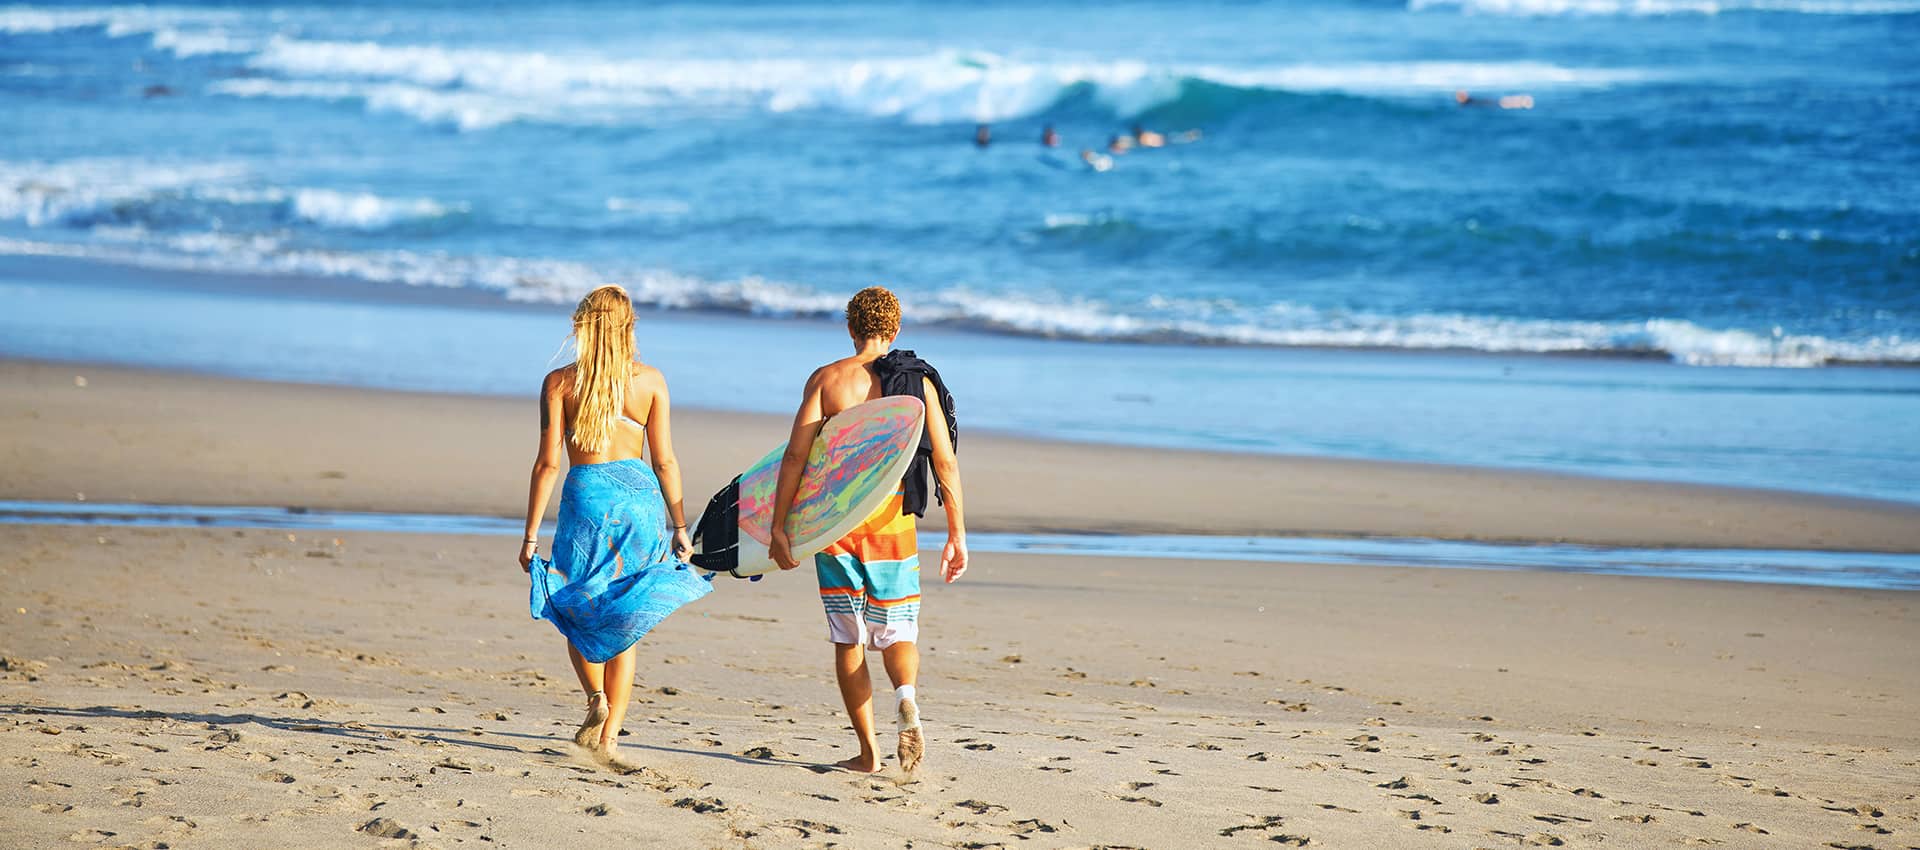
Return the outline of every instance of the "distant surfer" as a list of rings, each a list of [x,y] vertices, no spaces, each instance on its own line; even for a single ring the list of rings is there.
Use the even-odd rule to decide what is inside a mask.
[[[519,564],[531,575],[531,615],[551,622],[568,641],[568,654],[587,700],[587,713],[573,741],[611,762],[630,699],[638,641],[670,613],[710,592],[710,584],[682,561],[692,552],[683,511],[680,475],[670,436],[668,389],[661,371],[634,360],[634,312],[627,292],[618,286],[602,286],[583,298],[572,316],[577,362],[546,374],[539,396],[540,440],[532,472]],[[538,531],[564,460],[569,468],[561,492],[551,560],[539,558]]]
[[[1105,172],[1113,168],[1113,159],[1109,156],[1090,149],[1083,149],[1080,153],[1081,160],[1092,170],[1096,172]]]
[[[1131,129],[1132,137],[1135,144],[1142,148],[1157,148],[1164,147],[1167,143],[1167,139],[1163,134],[1145,129],[1141,124],[1135,123]]]
[[[974,138],[974,142],[978,148],[985,149],[991,144],[991,130],[988,124],[982,123],[977,126]]]
[[[1455,102],[1462,108],[1495,108],[1509,110],[1531,110],[1535,104],[1532,96],[1527,94],[1509,95],[1493,98],[1476,97],[1466,90],[1459,90],[1455,92]]]
[[[1114,155],[1124,155],[1135,146],[1132,136],[1122,134],[1118,134],[1111,137],[1107,146],[1108,153]]]
[[[872,686],[865,649],[879,650],[894,690],[898,729],[897,754],[902,770],[912,772],[925,754],[916,691],[919,656],[917,650],[920,585],[916,517],[923,516],[931,497],[937,496],[946,511],[948,533],[939,564],[942,577],[949,584],[965,574],[968,557],[951,397],[937,371],[909,351],[890,350],[899,331],[900,305],[893,292],[878,286],[862,290],[847,303],[846,318],[855,354],[820,367],[808,378],[781,466],[772,519],[771,557],[784,571],[798,567],[785,530],[811,447],[825,420],[844,409],[883,396],[914,394],[926,403],[927,421],[916,460],[902,481],[900,491],[848,535],[813,559],[834,653],[837,683],[859,743],[859,754],[835,766],[864,774],[880,770],[872,708]],[[934,482],[930,490],[926,478],[930,469]]]
[[[1052,124],[1046,124],[1042,132],[1040,142],[1043,147],[1052,148],[1058,147],[1061,141],[1060,136]]]

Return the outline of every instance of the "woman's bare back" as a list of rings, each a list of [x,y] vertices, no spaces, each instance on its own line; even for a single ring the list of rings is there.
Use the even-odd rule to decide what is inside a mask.
[[[654,402],[664,387],[664,378],[658,370],[645,364],[635,363],[628,385],[621,418],[617,420],[611,440],[604,452],[589,452],[579,449],[569,437],[565,441],[569,462],[574,465],[601,463],[640,458],[644,457],[647,444],[646,427],[650,420]],[[572,435],[580,401],[573,394],[574,366],[567,366],[550,373],[549,391],[559,392],[563,409],[565,435]]]

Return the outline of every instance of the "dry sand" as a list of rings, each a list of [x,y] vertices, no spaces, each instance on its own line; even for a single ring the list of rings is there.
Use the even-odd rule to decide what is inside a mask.
[[[609,772],[577,756],[568,741],[582,705],[555,632],[528,617],[512,539],[356,534],[315,538],[262,531],[0,527],[6,668],[0,675],[0,828],[12,847],[153,847],[608,846],[615,840],[665,847],[1189,847],[1198,846],[1437,847],[1564,846],[1907,847],[1920,843],[1919,621],[1910,594],[1546,574],[985,556],[961,584],[927,588],[923,702],[931,744],[916,783],[815,771],[853,751],[831,679],[824,625],[806,575],[735,581],[671,619],[644,643],[625,753],[641,769]]]
[[[567,743],[582,705],[555,631],[528,618],[513,538],[2,526],[0,533],[0,845],[180,847],[754,847],[1461,847],[1543,846],[1920,847],[1920,625],[1913,594],[1560,574],[983,555],[961,584],[926,588],[922,703],[930,739],[928,763],[913,780],[818,771],[851,752],[812,582],[802,574],[723,584],[646,639],[625,751],[637,769],[613,771],[581,758]],[[14,363],[0,367],[1,498],[173,501],[510,514],[520,498],[531,445],[526,404]],[[1438,468],[1139,452],[970,436],[963,455],[981,527],[1166,528],[1190,531],[1284,529],[1777,545],[1812,543],[1914,549],[1913,510],[1874,503]],[[778,434],[777,419],[686,412],[676,432],[698,493]],[[1151,474],[1192,497],[1146,508],[1100,483]],[[1317,491],[1394,493],[1398,508],[1306,507]]]

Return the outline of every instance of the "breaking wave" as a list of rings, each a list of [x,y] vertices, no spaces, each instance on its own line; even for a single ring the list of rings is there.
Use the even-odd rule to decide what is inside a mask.
[[[1132,116],[1202,98],[1207,108],[1251,101],[1286,92],[1397,96],[1470,88],[1590,88],[1635,83],[1655,76],[1641,69],[1575,68],[1540,62],[1418,62],[1178,67],[1132,62],[1023,62],[981,52],[943,51],[923,56],[834,60],[770,59],[757,60],[597,59],[527,52],[287,39],[275,39],[247,62],[274,77],[222,81],[212,90],[231,96],[360,100],[373,109],[402,112],[424,121],[478,130],[523,119],[564,123],[610,123],[657,109],[761,109],[773,112],[825,110],[925,124],[1000,121],[1038,114],[1068,99],[1083,97],[1118,116]]]
[[[1593,322],[1432,313],[1405,315],[1328,311],[1287,303],[1238,310],[1156,297],[1129,309],[1079,299],[1057,300],[981,292],[956,287],[902,298],[908,321],[1035,337],[1152,343],[1574,354],[1665,358],[1692,366],[1812,367],[1842,363],[1920,364],[1920,341],[1888,337],[1841,341],[1814,335],[1709,328],[1681,319],[1654,318],[1641,321]],[[490,291],[514,301],[567,304],[599,285],[620,283],[640,305],[657,309],[713,311],[758,316],[832,318],[844,307],[843,296],[756,277],[717,282],[657,269],[604,267],[557,259],[444,255],[406,251],[338,251],[288,247],[274,237],[207,233],[158,235],[132,229],[99,233],[106,241],[82,244],[0,238],[0,255],[51,256],[223,274],[289,275]]]

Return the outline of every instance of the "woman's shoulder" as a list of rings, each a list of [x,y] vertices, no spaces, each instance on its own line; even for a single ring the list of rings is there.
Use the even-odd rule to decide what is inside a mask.
[[[543,397],[558,393],[565,393],[571,386],[573,366],[569,365],[549,371],[543,378],[541,393]]]
[[[634,381],[649,386],[664,386],[666,381],[664,374],[658,369],[646,363],[635,361],[633,365],[632,377]]]

